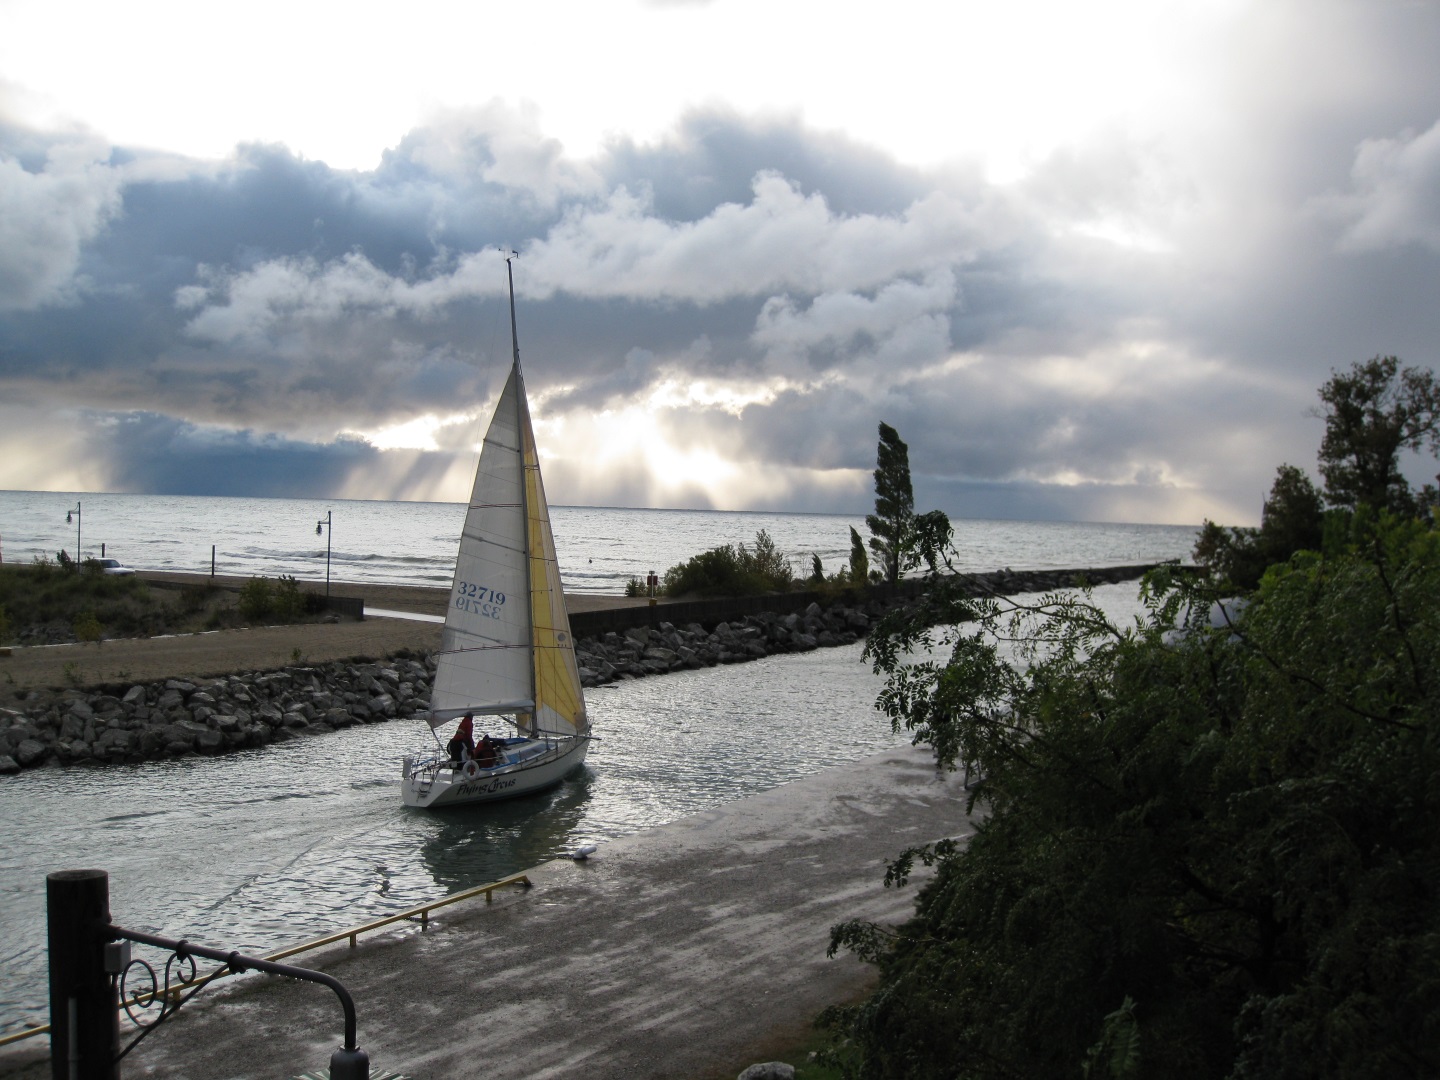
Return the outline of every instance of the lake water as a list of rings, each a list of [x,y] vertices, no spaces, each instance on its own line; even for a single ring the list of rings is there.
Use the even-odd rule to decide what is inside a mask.
[[[327,535],[316,535],[316,523],[330,514],[330,569],[335,580],[449,587],[465,508],[461,504],[153,496],[77,493],[0,492],[0,559],[25,562],[63,550],[74,556],[78,536],[85,555],[106,554],[138,569],[209,573],[212,545],[219,574],[325,580]],[[806,577],[814,553],[830,574],[849,561],[851,527],[867,537],[863,516],[573,507],[552,507],[552,521],[566,590],[583,593],[621,593],[627,580],[664,570],[701,552],[726,543],[752,543],[763,529]],[[955,521],[955,539],[962,570],[1075,568],[1187,558],[1195,542],[1196,526]],[[80,520],[65,521],[78,503]]]
[[[220,757],[98,768],[49,768],[0,779],[0,1034],[46,1019],[44,877],[53,870],[96,866],[110,871],[112,914],[123,926],[259,954],[526,869],[586,842],[604,842],[885,749],[896,738],[872,705],[879,688],[857,645],[618,684],[586,693],[598,737],[585,768],[552,792],[492,807],[437,813],[403,809],[398,793],[399,759],[430,740],[423,723],[396,722]],[[345,580],[446,586],[463,508],[447,505],[20,493],[0,493],[0,543],[7,561],[76,546],[64,512],[80,501],[83,546],[144,568],[207,571],[211,542],[221,573],[317,577],[316,518],[334,511],[333,576]],[[850,525],[863,530],[862,519],[836,516],[555,508],[554,520],[566,582],[575,591],[616,592],[627,578],[669,566],[717,544],[750,540],[763,527],[782,550],[807,561],[814,550],[832,572],[848,557]],[[1184,558],[1193,544],[1194,528],[959,521],[956,540],[966,569],[1104,566]],[[1119,618],[1134,610],[1135,585],[1097,589],[1097,597]]]

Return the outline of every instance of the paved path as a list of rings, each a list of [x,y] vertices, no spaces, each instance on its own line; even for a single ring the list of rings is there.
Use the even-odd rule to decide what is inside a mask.
[[[0,706],[24,711],[24,694],[31,689],[132,683],[162,679],[205,679],[236,673],[271,670],[300,662],[317,663],[355,658],[381,659],[401,649],[432,651],[438,649],[448,590],[408,586],[361,585],[335,582],[334,595],[359,596],[385,610],[433,617],[433,622],[381,617],[360,622],[257,627],[161,638],[112,640],[102,643],[12,648],[0,658]],[[567,597],[568,610],[575,613],[644,605],[645,601],[621,597],[578,594]],[[146,579],[190,583],[208,580],[194,576],[145,572]],[[246,578],[216,578],[221,585],[239,587]]]
[[[854,916],[897,922],[912,910],[916,886],[886,890],[882,884],[885,862],[905,846],[970,832],[960,779],[937,773],[928,754],[906,746],[605,845],[587,863],[551,862],[535,869],[532,890],[504,890],[488,908],[483,901],[441,911],[427,932],[413,928],[293,960],[332,973],[352,991],[358,1006],[359,1040],[377,1072],[394,1069],[418,1080],[466,1077],[704,1080],[730,1076],[784,1045],[828,1003],[853,997],[870,984],[871,972],[849,956],[826,959],[829,926]],[[339,1042],[340,1011],[332,993],[321,987],[253,978],[198,997],[177,1020],[155,1034],[125,1062],[126,1078],[282,1078],[324,1065]],[[38,1065],[16,1072],[0,1056],[0,1076],[45,1077]]]

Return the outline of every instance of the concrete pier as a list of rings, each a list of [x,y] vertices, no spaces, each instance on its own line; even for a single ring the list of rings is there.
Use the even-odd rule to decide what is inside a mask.
[[[927,751],[903,747],[602,846],[587,862],[556,861],[533,869],[531,889],[498,892],[492,905],[477,902],[438,911],[426,931],[414,927],[305,955],[302,962],[340,978],[357,1000],[359,1040],[379,1073],[394,1070],[417,1080],[470,1077],[719,1079],[781,1048],[827,1004],[853,997],[869,986],[874,974],[851,957],[825,958],[830,925],[858,916],[896,924],[911,913],[917,886],[883,888],[885,862],[908,846],[971,832],[960,775],[938,773]],[[249,977],[201,995],[125,1060],[127,1078],[284,1078],[322,1066],[341,1038],[334,1000],[310,986]],[[0,1057],[0,1076],[46,1077],[49,1065],[31,1053]]]

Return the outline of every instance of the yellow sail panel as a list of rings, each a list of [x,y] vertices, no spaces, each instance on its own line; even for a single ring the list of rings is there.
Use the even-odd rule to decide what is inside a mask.
[[[528,525],[535,701],[534,723],[539,732],[558,734],[586,733],[589,729],[555,548],[528,408],[523,418],[522,452]]]

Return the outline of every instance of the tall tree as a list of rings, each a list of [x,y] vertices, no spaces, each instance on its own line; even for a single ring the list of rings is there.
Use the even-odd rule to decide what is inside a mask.
[[[850,578],[853,583],[864,586],[869,580],[869,561],[865,546],[857,530],[852,525],[850,529],[851,541]]]
[[[1321,549],[1323,535],[1323,506],[1320,494],[1304,471],[1286,463],[1277,470],[1276,479],[1262,509],[1260,529],[1234,527],[1227,529],[1206,519],[1198,537],[1194,552],[1195,562],[1209,571],[1215,579],[1245,590],[1253,589],[1269,566],[1289,560],[1297,551]]]
[[[866,517],[866,523],[872,535],[869,545],[877,560],[885,580],[893,585],[899,580],[911,548],[914,519],[914,500],[908,456],[908,446],[900,438],[896,430],[882,421],[878,427],[877,466],[873,473],[876,493],[875,513]]]
[[[1440,452],[1440,391],[1433,373],[1414,368],[1400,368],[1398,358],[1391,356],[1354,364],[1348,373],[1335,372],[1319,391],[1326,428],[1319,453],[1320,470],[1325,482],[1325,495],[1332,505],[1352,509],[1364,505],[1405,514],[1413,513],[1416,503],[1398,464],[1400,449],[1417,450],[1424,444],[1433,452]]]

